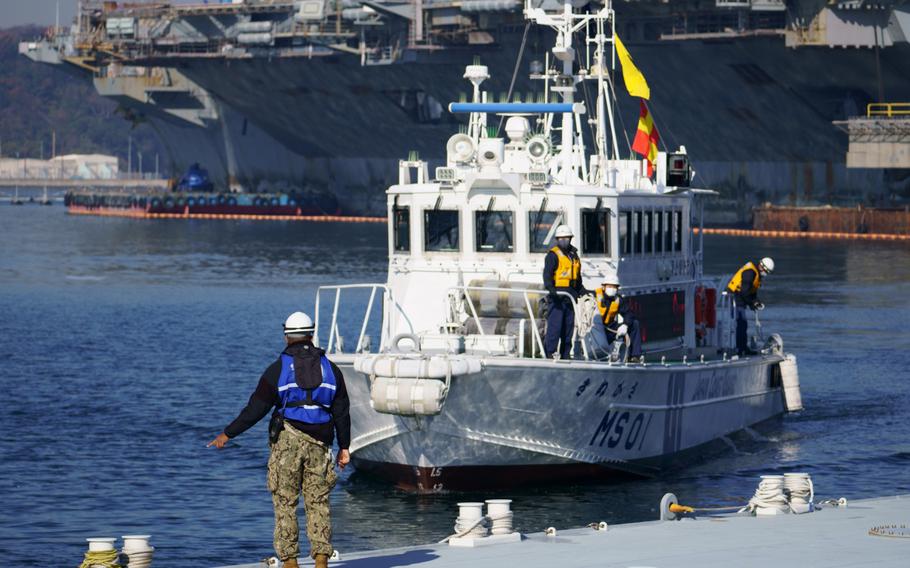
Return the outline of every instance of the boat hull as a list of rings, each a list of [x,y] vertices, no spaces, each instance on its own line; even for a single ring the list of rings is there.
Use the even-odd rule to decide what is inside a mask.
[[[454,378],[442,412],[435,416],[408,417],[376,413],[370,405],[369,379],[348,364],[342,364],[352,403],[352,456],[358,469],[374,473],[392,481],[401,487],[425,493],[534,482],[612,476],[651,476],[722,437],[766,421],[785,412],[777,365],[782,357],[773,355],[706,364],[626,366],[576,362],[563,363],[534,360],[485,360],[482,372]]]

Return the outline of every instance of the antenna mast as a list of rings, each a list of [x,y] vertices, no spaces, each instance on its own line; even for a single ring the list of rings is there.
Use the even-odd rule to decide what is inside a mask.
[[[588,176],[590,182],[604,184],[606,167],[609,156],[607,145],[608,129],[612,144],[614,160],[619,158],[612,103],[610,95],[610,78],[606,62],[606,44],[611,43],[610,70],[615,67],[615,55],[612,48],[614,28],[614,14],[611,0],[603,0],[603,5],[596,13],[574,13],[572,0],[563,0],[561,10],[546,9],[547,0],[525,0],[525,17],[537,24],[552,28],[556,33],[556,43],[552,50],[554,57],[562,62],[562,71],[554,76],[546,69],[545,80],[554,80],[550,90],[560,93],[564,103],[574,103],[575,84],[586,79],[596,79],[599,86],[594,120],[596,129],[594,145],[597,153],[596,165]],[[575,132],[575,118],[572,113],[563,113],[560,127],[561,143],[558,178],[564,183],[580,181],[587,168],[579,121],[579,132]],[[595,45],[593,59],[588,48],[584,69],[576,75],[573,70],[575,55],[573,44],[574,33],[585,29],[585,43]],[[591,23],[596,33],[591,37]],[[535,3],[543,7],[534,7]],[[608,38],[607,29],[611,32]]]

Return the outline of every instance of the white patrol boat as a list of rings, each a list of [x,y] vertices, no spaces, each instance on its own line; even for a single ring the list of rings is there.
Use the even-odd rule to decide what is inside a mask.
[[[556,43],[538,77],[545,83],[540,103],[492,103],[480,88],[489,70],[480,64],[467,66],[464,77],[473,84],[473,101],[449,105],[451,113],[467,113],[467,129],[448,139],[447,164],[430,177],[427,164],[414,156],[400,163],[400,182],[388,189],[389,272],[386,283],[320,287],[316,300],[317,337],[344,372],[351,401],[353,461],[357,469],[375,472],[408,489],[431,492],[625,473],[649,475],[722,437],[801,407],[795,358],[784,353],[779,335],[756,344],[756,356],[735,357],[732,300],[722,292],[725,283],[703,279],[702,237],[692,231],[700,216],[699,195],[712,192],[690,188],[692,173],[685,150],[658,154],[654,178],[647,176],[647,160],[621,159],[614,121],[614,14],[609,0],[598,10],[578,14],[568,0],[555,10],[525,6],[526,17],[555,31]],[[594,299],[572,300],[576,315],[571,359],[551,360],[543,356],[546,295],[542,285],[543,260],[558,224],[568,224],[575,233],[587,289],[617,277],[641,325],[645,361],[630,364],[615,350],[598,345],[599,320]],[[353,307],[346,300],[359,290],[366,305],[364,319],[352,322]],[[345,324],[353,327],[347,338],[358,337],[351,353],[342,352],[340,330]],[[592,109],[575,99],[578,84],[591,94]],[[593,132],[590,153],[581,130],[588,124]]]

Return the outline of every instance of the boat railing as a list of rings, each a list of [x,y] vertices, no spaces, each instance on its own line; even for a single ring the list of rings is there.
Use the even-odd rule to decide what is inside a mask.
[[[483,327],[481,319],[470,292],[487,292],[499,294],[520,295],[528,315],[531,331],[531,350],[530,357],[534,358],[538,352],[544,355],[545,351],[538,323],[539,318],[535,318],[531,295],[536,297],[532,300],[536,302],[549,295],[547,290],[531,289],[515,289],[495,287],[461,285],[449,288],[449,297],[457,296],[465,300],[468,310],[468,316],[474,320],[475,326],[479,335],[487,335]],[[578,303],[572,295],[566,292],[557,291],[557,294],[566,298],[570,301],[575,315],[575,325],[572,336],[573,352],[578,336],[578,329],[581,322]],[[524,321],[519,323],[518,338],[519,349],[523,349],[525,338],[525,328]],[[588,349],[584,341],[580,342],[585,361],[589,359]]]
[[[341,352],[343,348],[338,325],[338,316],[341,303],[342,290],[371,290],[363,318],[360,324],[360,330],[354,352],[358,353],[367,349],[365,342],[368,325],[372,316],[373,308],[378,291],[382,289],[382,299],[384,308],[380,315],[381,320],[380,341],[379,352],[384,349],[386,340],[390,335],[390,318],[385,315],[385,307],[394,306],[401,311],[401,307],[393,300],[390,288],[385,283],[362,283],[358,284],[330,285],[318,287],[316,293],[314,344],[319,345],[319,335],[322,306],[322,293],[334,291],[328,341],[326,347],[327,352]]]

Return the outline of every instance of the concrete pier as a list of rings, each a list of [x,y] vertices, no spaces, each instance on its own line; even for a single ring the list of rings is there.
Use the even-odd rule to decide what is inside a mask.
[[[910,495],[850,501],[846,507],[826,506],[812,513],[757,517],[742,515],[708,516],[672,521],[654,521],[611,526],[605,531],[588,528],[558,530],[554,537],[540,533],[525,535],[520,542],[472,548],[461,548],[438,544],[356,553],[341,552],[341,559],[329,563],[340,568],[389,568],[399,566],[498,568],[512,566],[525,568],[548,567],[602,567],[606,566],[680,568],[685,566],[702,568],[810,566],[839,567],[853,566],[906,567],[910,553],[910,527],[910,513]],[[891,537],[874,534],[877,528],[893,526]],[[255,563],[223,568],[261,568],[265,564]],[[610,519],[591,519],[594,523]],[[515,518],[519,527],[522,519]]]

